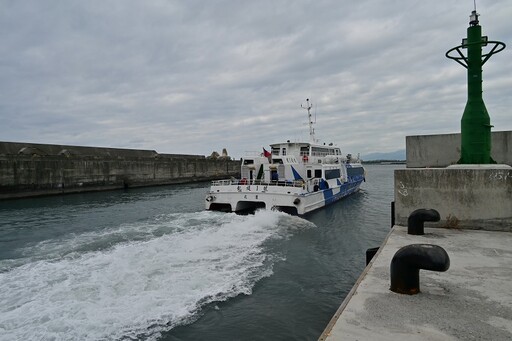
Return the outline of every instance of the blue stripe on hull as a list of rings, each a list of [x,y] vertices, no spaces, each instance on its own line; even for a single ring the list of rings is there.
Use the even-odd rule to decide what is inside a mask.
[[[349,195],[356,191],[363,179],[359,179],[356,181],[354,181],[346,183],[339,187],[332,189],[328,189],[323,191],[324,198],[325,202],[325,205],[328,205],[339,200],[344,197]],[[334,191],[339,189],[339,191],[335,195]]]
[[[324,190],[323,192],[325,203],[325,205],[329,204],[335,201],[335,195],[333,193],[333,189],[326,189],[328,190]]]

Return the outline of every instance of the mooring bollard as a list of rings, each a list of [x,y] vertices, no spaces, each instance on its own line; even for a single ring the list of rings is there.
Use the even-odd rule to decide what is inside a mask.
[[[419,273],[419,269],[442,272],[448,270],[450,263],[450,258],[444,249],[438,245],[428,244],[412,244],[403,247],[396,252],[391,262],[390,268],[391,282],[390,290],[397,293],[412,295],[416,294],[420,292]]]
[[[377,252],[378,252],[379,248],[380,247],[373,247],[375,248],[370,248],[366,250],[366,265],[368,265],[371,261]]]
[[[433,209],[417,209],[410,214],[408,218],[408,234],[415,235],[424,235],[424,222],[429,221],[436,222],[440,220],[440,216],[439,212]]]

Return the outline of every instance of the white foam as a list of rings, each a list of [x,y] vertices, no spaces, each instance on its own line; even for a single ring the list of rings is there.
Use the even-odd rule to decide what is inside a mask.
[[[96,234],[85,234],[57,242],[46,242],[34,247],[36,256],[27,258],[26,263],[0,273],[0,340],[31,339],[79,340],[116,339],[143,335],[152,339],[160,333],[195,317],[202,306],[213,301],[221,301],[240,294],[250,294],[253,286],[259,279],[272,274],[272,266],[277,258],[263,247],[268,239],[287,237],[291,225],[311,227],[299,218],[293,218],[277,212],[261,211],[252,216],[241,216],[208,212],[184,213],[161,216],[149,223],[126,225]],[[103,241],[104,247],[96,250],[77,251],[93,242]],[[124,242],[112,237],[125,233],[131,241]],[[108,247],[109,240],[114,240],[118,243]],[[279,224],[282,219],[291,220],[286,224]]]

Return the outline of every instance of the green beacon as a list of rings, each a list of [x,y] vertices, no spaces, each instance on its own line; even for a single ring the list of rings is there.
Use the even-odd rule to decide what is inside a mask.
[[[489,41],[487,36],[482,36],[481,29],[478,19],[478,14],[475,9],[470,16],[469,26],[467,29],[467,38],[463,39],[461,45],[453,48],[446,52],[446,57],[454,60],[467,69],[468,88],[468,96],[467,101],[461,121],[461,157],[458,164],[487,164],[496,163],[491,156],[491,129],[490,118],[484,103],[482,95],[482,67],[492,55],[501,51],[505,48],[505,43],[497,41]],[[490,45],[490,51],[484,54],[482,52],[482,47]],[[467,49],[466,57],[462,52],[462,49]]]

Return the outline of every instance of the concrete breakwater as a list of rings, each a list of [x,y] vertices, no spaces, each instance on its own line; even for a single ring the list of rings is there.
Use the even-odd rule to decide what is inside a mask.
[[[74,146],[8,142],[0,142],[0,199],[5,199],[45,195],[105,190],[136,187],[162,185],[212,180],[238,175],[240,171],[240,162],[224,158],[213,159],[200,155],[160,154],[153,150],[141,150]]]

